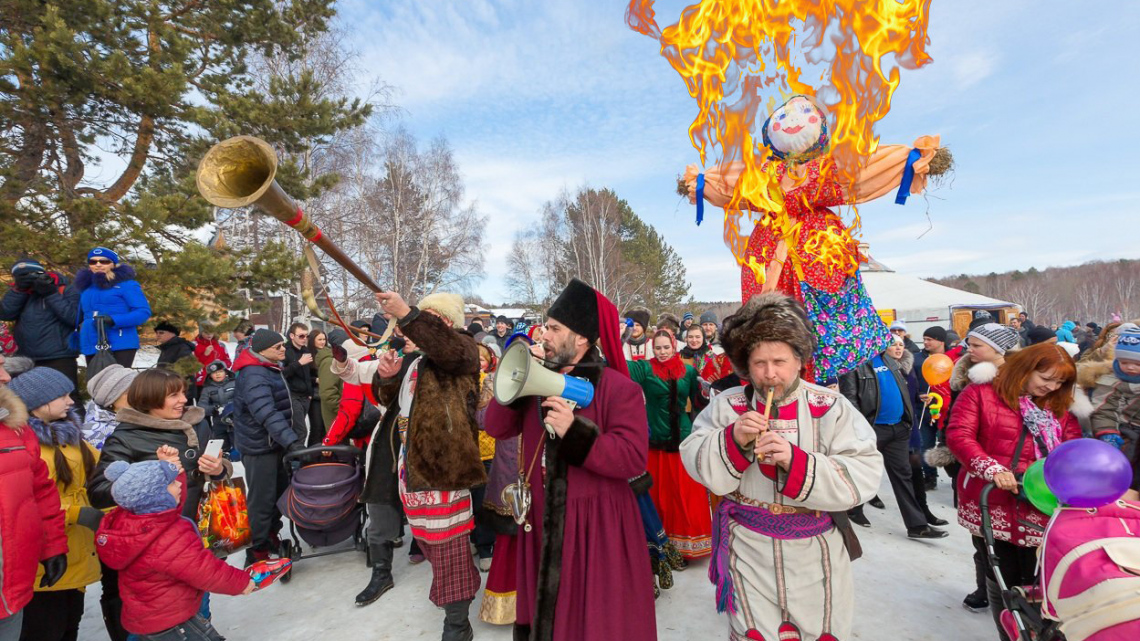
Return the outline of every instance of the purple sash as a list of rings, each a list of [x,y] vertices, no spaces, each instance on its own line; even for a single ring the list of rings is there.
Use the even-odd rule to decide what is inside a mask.
[[[818,513],[775,514],[765,509],[741,504],[731,500],[725,500],[720,503],[714,516],[712,550],[709,572],[710,579],[716,586],[717,611],[735,613],[737,608],[734,589],[729,564],[730,526],[733,521],[751,531],[782,540],[811,538],[829,531],[834,525],[830,515],[824,512]]]

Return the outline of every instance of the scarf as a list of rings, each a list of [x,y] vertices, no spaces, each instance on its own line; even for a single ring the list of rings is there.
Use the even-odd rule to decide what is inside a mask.
[[[686,373],[686,366],[675,353],[671,358],[663,362],[656,358],[649,359],[654,375],[665,381],[675,381],[684,377]]]
[[[1038,459],[1043,456],[1040,445],[1044,445],[1047,454],[1055,449],[1061,443],[1062,429],[1060,423],[1051,411],[1043,409],[1034,404],[1029,396],[1021,396],[1019,405],[1023,424],[1033,437],[1034,451]]]
[[[633,338],[632,335],[627,336],[624,341],[626,343],[633,346],[640,346],[645,344],[649,338],[649,334],[646,332],[638,339]]]
[[[40,443],[53,446],[64,445],[77,445],[81,439],[81,424],[77,415],[73,410],[69,410],[66,418],[48,423],[34,416],[29,416],[28,424],[32,429]]]
[[[680,353],[681,357],[691,359],[695,362],[703,357],[708,353],[710,348],[705,342],[701,346],[695,349],[686,346],[682,348]]]
[[[1140,384],[1140,376],[1131,376],[1123,372],[1119,365],[1118,361],[1114,360],[1113,363],[1113,372],[1118,379],[1129,384]]]

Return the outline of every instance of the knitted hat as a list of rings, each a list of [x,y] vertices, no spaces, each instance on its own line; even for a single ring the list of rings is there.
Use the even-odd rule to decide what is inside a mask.
[[[692,320],[694,319],[694,315],[690,312],[685,312],[682,316],[682,323],[687,320]]]
[[[457,294],[441,292],[437,292],[420,299],[416,306],[421,310],[430,310],[449,320],[455,329],[462,329],[464,325],[464,303],[462,297]]]
[[[88,252],[87,259],[90,260],[96,257],[105,258],[111,260],[113,264],[118,264],[120,261],[119,255],[110,249],[102,247],[96,247]]]
[[[947,330],[940,326],[933,326],[926,329],[923,334],[924,339],[928,337],[934,340],[941,342],[945,344],[947,341]]]
[[[711,310],[705,312],[701,314],[700,319],[700,324],[710,323],[717,324],[718,320],[716,314]]]
[[[957,332],[953,330],[947,330],[945,334],[946,336],[946,345],[948,346],[957,344],[961,342],[961,339]]]
[[[1140,329],[1130,329],[1119,334],[1117,340],[1115,347],[1115,356],[1116,360],[1121,360],[1140,361]]]
[[[647,329],[649,326],[650,315],[648,309],[637,307],[629,310],[625,313],[625,317],[630,319],[634,322],[641,325],[643,329]]]
[[[987,323],[974,329],[967,335],[967,339],[974,337],[982,341],[992,347],[1000,354],[1004,354],[1009,350],[1017,346],[1019,341],[1018,333],[1010,327],[994,323]]]
[[[504,315],[499,315],[495,320],[495,324],[501,323],[505,324],[509,326],[511,325],[510,320]]]
[[[981,319],[992,320],[992,315],[989,311],[983,310],[976,310],[973,315],[973,319],[976,320]]]
[[[890,325],[889,330],[893,331],[896,330],[900,330],[906,332],[907,328],[904,322],[900,320],[896,320]]]
[[[177,508],[178,500],[167,491],[167,487],[178,477],[179,472],[175,464],[165,461],[145,461],[132,464],[119,460],[111,463],[105,470],[105,477],[112,481],[111,494],[115,502],[126,511],[136,514],[152,514]]]
[[[336,328],[329,332],[327,336],[327,342],[331,345],[342,345],[347,341],[349,341],[349,337],[346,331],[341,328]]]
[[[226,370],[226,365],[224,361],[219,359],[211,362],[206,368],[206,376],[211,375],[216,372]]]
[[[1028,343],[1032,345],[1043,343],[1051,339],[1056,338],[1056,334],[1046,326],[1042,325],[1037,325],[1028,331],[1026,335]]]
[[[250,340],[250,348],[255,353],[259,353],[284,341],[284,337],[278,333],[268,329],[263,328],[255,331]]]
[[[162,321],[155,326],[155,332],[164,331],[169,332],[175,334],[180,334],[179,328],[168,321]]]
[[[138,374],[136,370],[124,367],[118,364],[112,364],[101,370],[87,382],[87,390],[93,401],[99,406],[105,408],[110,408],[116,400],[124,394]]]
[[[28,273],[44,272],[45,270],[42,264],[34,260],[28,259],[24,259],[19,261],[12,267],[11,272],[12,276],[15,277]]]
[[[69,395],[75,388],[71,381],[59,371],[46,367],[39,366],[32,369],[15,377],[8,385],[9,389],[21,399],[30,411],[43,406],[61,397]]]

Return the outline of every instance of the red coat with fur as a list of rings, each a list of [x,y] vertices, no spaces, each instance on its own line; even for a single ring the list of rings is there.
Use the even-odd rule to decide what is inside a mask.
[[[981,520],[980,505],[981,491],[997,472],[1009,471],[1017,444],[1024,429],[1020,412],[1013,410],[1000,398],[992,384],[973,384],[965,388],[956,399],[947,434],[947,445],[964,467],[958,477],[959,491],[958,522],[976,535],[980,535]],[[1048,517],[1036,509],[1027,501],[1008,492],[995,489],[990,494],[989,500],[995,538],[1024,547],[1039,547]],[[1021,474],[1037,459],[1032,437],[1027,435],[1014,473]],[[1067,411],[1060,419],[1063,441],[1081,437],[1081,430],[1075,417]],[[1024,522],[1041,529],[1036,532]]]
[[[186,489],[178,507],[160,513],[137,515],[120,508],[113,509],[102,521],[95,538],[98,555],[107,566],[119,571],[120,593],[123,601],[122,622],[125,629],[134,634],[153,634],[185,622],[199,612],[204,592],[234,595],[242,594],[251,580],[249,574],[218,559],[205,548],[195,525],[181,514]],[[179,479],[185,489],[186,477],[182,474]]]
[[[0,423],[0,556],[0,618],[7,618],[26,606],[33,596],[33,585],[40,561],[68,552],[65,529],[65,514],[61,509],[59,493],[40,454],[40,446],[33,431],[26,425],[27,411],[17,397],[7,388],[0,386],[0,408],[8,412]]]

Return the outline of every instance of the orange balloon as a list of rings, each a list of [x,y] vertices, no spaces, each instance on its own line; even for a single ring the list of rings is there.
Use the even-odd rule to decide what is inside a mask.
[[[951,358],[943,354],[935,354],[928,357],[924,363],[922,369],[923,377],[928,384],[933,386],[944,383],[950,379],[954,364]]]

